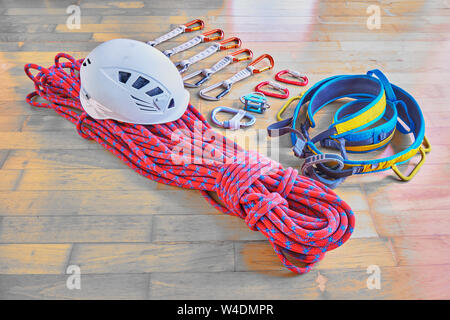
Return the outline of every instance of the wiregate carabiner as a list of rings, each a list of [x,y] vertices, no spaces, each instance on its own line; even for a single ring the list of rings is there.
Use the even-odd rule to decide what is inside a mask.
[[[222,40],[224,37],[224,31],[221,29],[213,29],[211,30],[206,32],[202,34],[203,38],[203,42],[209,42],[218,40]],[[216,36],[212,37],[206,37],[214,34],[218,34]]]
[[[256,73],[260,73],[267,70],[271,69],[274,65],[274,61],[272,57],[267,54],[263,54],[255,60],[250,63],[246,68],[240,71],[228,79],[217,83],[210,86],[199,91],[199,96],[204,99],[212,101],[218,101],[230,91],[233,84],[246,78]],[[270,65],[256,70],[255,65],[259,62],[265,59],[269,59]],[[206,94],[206,93],[218,88],[223,86],[224,90],[220,92],[217,96],[211,96]]]
[[[242,41],[236,37],[232,37],[213,44],[211,46],[197,54],[188,59],[182,60],[175,63],[175,67],[176,66],[180,73],[184,73],[189,67],[191,65],[198,62],[198,61],[202,60],[219,51],[225,50],[233,48],[240,47]]]
[[[306,75],[303,75],[296,71],[288,70],[282,70],[275,75],[275,79],[278,81],[294,85],[301,86],[306,86],[308,83],[308,79]],[[288,74],[295,78],[302,80],[300,81],[296,81],[287,79],[280,77],[285,74]]]
[[[248,49],[241,49],[231,53],[220,60],[210,68],[199,70],[192,73],[183,77],[185,87],[195,88],[200,86],[208,80],[209,80],[212,75],[217,72],[224,68],[231,63],[233,63],[251,59],[253,55],[252,51]],[[188,83],[187,81],[200,75],[201,76],[200,80],[195,83]],[[236,57],[238,56],[245,53],[247,54],[241,57]]]
[[[252,72],[255,73],[260,73],[273,68],[274,66],[274,61],[273,57],[268,54],[263,54],[257,58],[248,65],[248,67],[252,67]],[[268,59],[270,64],[268,65],[270,66],[263,67],[259,69],[254,68],[255,65],[264,59]]]
[[[211,121],[216,125],[225,129],[237,130],[237,129],[250,127],[256,122],[256,118],[252,115],[244,110],[240,109],[235,109],[223,106],[220,106],[213,109],[211,113]],[[216,118],[218,112],[223,112],[227,113],[234,114],[234,115],[230,120],[220,121]],[[243,118],[247,118],[250,120],[246,122],[240,122]]]
[[[223,30],[219,29],[212,29],[197,36],[182,44],[175,47],[174,48],[163,51],[163,52],[166,56],[170,57],[175,54],[189,49],[201,43],[205,42],[209,42],[217,40],[220,40],[224,38],[224,34]],[[215,36],[211,36],[215,34],[218,34]]]
[[[204,27],[204,21],[200,19],[197,19],[193,20],[184,24],[185,29],[184,32],[191,32],[203,29]],[[192,27],[192,26],[196,24],[198,24],[198,26]]]
[[[255,86],[255,91],[258,92],[263,93],[264,95],[282,99],[285,99],[289,97],[289,90],[285,87],[282,86],[277,83],[270,81],[264,81]],[[264,90],[261,88],[265,86],[268,86],[283,93],[284,94],[279,94]]]
[[[204,28],[204,24],[203,20],[199,19],[195,19],[183,25],[181,25],[169,32],[161,36],[154,40],[146,42],[151,46],[155,46],[161,43],[171,39],[183,33],[185,33],[200,30]],[[198,24],[198,26],[192,27],[190,27],[196,24]]]

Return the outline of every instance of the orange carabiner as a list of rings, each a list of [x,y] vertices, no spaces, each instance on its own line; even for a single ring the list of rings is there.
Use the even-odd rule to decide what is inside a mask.
[[[202,34],[204,37],[203,42],[208,42],[212,41],[221,40],[224,38],[224,31],[221,29],[213,29],[211,30],[206,32]],[[211,37],[206,37],[214,34],[217,34],[217,36]]]
[[[260,69],[253,69],[252,73],[260,73],[267,70],[272,69],[274,66],[274,61],[273,57],[268,54],[263,54],[250,63],[248,66],[253,66],[264,59],[268,59],[270,63],[270,65],[262,68]]]
[[[227,39],[226,39],[219,42],[220,46],[220,50],[227,50],[233,48],[238,48],[240,47],[242,43],[241,39],[240,39],[236,37],[232,37]],[[223,45],[228,43],[233,43],[229,45]]]
[[[183,25],[187,28],[183,31],[186,32],[191,32],[199,30],[202,30],[204,27],[204,21],[200,19],[197,19],[190,21]],[[198,24],[198,26],[192,27],[190,27],[196,24]],[[189,27],[191,28],[188,28]]]
[[[253,52],[249,49],[241,49],[236,51],[235,51],[230,54],[233,58],[233,62],[237,62],[247,60],[252,59],[253,55]],[[246,53],[244,54],[247,54],[241,57],[237,57],[238,55]]]

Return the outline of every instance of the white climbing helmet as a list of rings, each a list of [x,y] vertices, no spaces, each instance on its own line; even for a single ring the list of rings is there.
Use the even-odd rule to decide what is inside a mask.
[[[182,78],[172,61],[158,50],[142,42],[126,39],[115,39],[103,43],[92,50],[82,63],[80,74],[81,83],[80,100],[85,111],[92,117],[96,119],[114,119],[119,121],[140,124],[156,124],[174,121],[182,116],[189,104],[189,92],[184,88]]]

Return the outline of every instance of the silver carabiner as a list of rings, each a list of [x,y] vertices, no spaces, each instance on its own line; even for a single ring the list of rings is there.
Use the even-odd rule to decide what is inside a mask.
[[[196,88],[200,86],[210,78],[212,74],[211,72],[208,72],[208,69],[202,69],[189,74],[184,77],[183,76],[184,86],[187,87],[192,88]],[[189,80],[198,76],[200,75],[202,76],[200,80],[194,83],[190,83],[186,81]]]
[[[219,100],[231,90],[232,85],[229,81],[225,80],[226,81],[219,82],[210,86],[199,91],[199,96],[204,99],[212,101],[217,101]],[[206,93],[220,87],[226,88],[222,91],[216,96],[211,96],[206,94]]]
[[[227,129],[236,130],[242,128],[246,128],[252,126],[256,122],[256,118],[251,114],[241,109],[235,109],[223,106],[220,106],[213,109],[211,113],[211,119],[212,123],[220,127]],[[220,122],[217,118],[217,113],[222,112],[233,114],[235,115],[229,120],[221,121]],[[250,120],[246,122],[240,122],[244,117]]]

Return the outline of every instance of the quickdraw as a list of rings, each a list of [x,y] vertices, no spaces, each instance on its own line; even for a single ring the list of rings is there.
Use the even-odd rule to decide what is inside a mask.
[[[216,63],[210,68],[199,70],[189,74],[183,77],[185,87],[196,88],[200,86],[211,78],[212,75],[223,69],[228,65],[232,63],[248,60],[252,59],[253,55],[252,51],[248,49],[242,49],[231,53],[220,60]],[[194,83],[186,82],[198,76],[201,76],[201,79]]]
[[[301,172],[331,187],[335,187],[347,177],[356,174],[364,174],[392,169],[402,181],[407,181],[413,178],[425,161],[425,154],[430,151],[431,147],[425,135],[425,123],[419,106],[413,97],[401,88],[390,83],[384,74],[378,70],[373,70],[364,75],[347,75],[330,77],[319,82],[307,91],[299,100],[292,117],[268,126],[269,135],[280,135],[291,133],[294,155],[306,159]],[[403,134],[411,134],[414,138],[410,145],[398,153],[387,157],[370,160],[349,160],[346,153],[365,153],[385,147],[391,140],[396,130]],[[353,100],[344,104],[335,114],[333,121],[329,128],[310,139],[308,130],[315,127],[314,115],[328,104],[342,98],[352,98]],[[409,175],[404,175],[398,170],[397,165],[408,161],[420,151],[422,158]],[[296,130],[296,122],[303,105],[306,109],[306,120],[300,126],[300,130]],[[319,142],[322,147],[339,150],[341,154],[322,153],[315,145]]]
[[[186,42],[179,45],[171,49],[169,49],[162,52],[167,56],[170,57],[175,54],[189,49],[201,43],[205,42],[209,42],[218,40],[222,40],[224,38],[224,34],[223,30],[219,29],[213,29],[195,37]],[[214,35],[216,36],[211,36]]]
[[[275,79],[278,81],[294,85],[301,86],[306,86],[308,83],[308,79],[306,75],[303,75],[296,71],[288,70],[282,70],[275,75]],[[293,77],[301,81],[298,81],[292,80],[281,77],[286,74],[290,75]]]
[[[261,114],[265,112],[266,109],[270,108],[270,106],[267,102],[267,99],[263,93],[259,92],[254,92],[240,97],[240,101],[244,104],[244,110]]]
[[[289,97],[289,91],[287,88],[280,85],[274,82],[270,81],[264,81],[255,86],[255,91],[258,92],[265,94],[263,95],[281,99],[285,99]],[[270,87],[278,91],[282,92],[282,94],[280,94],[269,91],[262,89],[262,88],[266,86]]]
[[[255,74],[263,72],[270,69],[274,67],[274,61],[272,57],[268,54],[264,54],[259,57],[253,61],[244,69],[240,71],[230,78],[221,82],[215,84],[201,90],[199,92],[200,97],[207,100],[215,101],[220,100],[224,96],[230,91],[233,84],[237,82],[245,79]],[[254,67],[255,65],[265,59],[269,60],[269,65],[258,69]],[[207,95],[206,93],[221,87],[225,88],[218,95],[214,96]]]
[[[216,43],[215,43],[204,50],[188,59],[180,61],[175,63],[175,65],[178,69],[180,73],[184,73],[191,65],[196,63],[208,57],[217,52],[234,48],[239,48],[242,43],[240,39],[236,37],[232,37]]]
[[[255,124],[256,120],[254,116],[247,112],[241,109],[236,109],[220,106],[213,109],[211,113],[211,119],[212,123],[219,127],[227,129],[236,130],[242,128],[246,128],[251,126]],[[220,121],[217,118],[217,114],[220,112],[229,113],[234,115],[230,120]],[[245,122],[240,121],[245,118],[249,119],[249,121]]]
[[[195,19],[183,25],[181,25],[167,33],[159,37],[154,40],[146,42],[151,46],[155,46],[161,43],[169,40],[183,33],[191,32],[203,29],[204,28],[204,24],[203,20],[199,19]]]
[[[199,133],[209,132],[211,128],[204,117],[190,104],[180,119],[169,123],[157,125],[140,125],[108,120],[96,120],[88,116],[81,106],[80,99],[80,67],[83,60],[77,60],[66,54],[59,53],[55,58],[55,65],[46,68],[33,64],[26,64],[25,72],[34,83],[35,90],[27,96],[26,101],[35,107],[52,109],[58,114],[75,124],[81,137],[96,141],[106,149],[121,159],[136,172],[152,180],[174,186],[200,190],[203,196],[216,208],[227,214],[241,217],[252,230],[258,230],[267,237],[277,255],[286,268],[300,274],[310,271],[314,265],[324,258],[326,252],[342,245],[348,240],[354,231],[355,217],[349,206],[331,190],[320,183],[299,175],[297,171],[291,168],[284,169],[281,165],[255,152],[247,151],[234,142],[216,133],[215,140],[231,148],[219,148],[219,153],[216,157],[211,153],[218,145],[204,140],[200,145],[191,139]],[[173,139],[180,131],[188,148],[195,156],[198,152],[206,157],[200,165],[187,156],[190,161],[179,163],[173,161],[179,146]],[[220,203],[211,196],[211,192],[217,193]],[[64,56],[69,62],[59,62]],[[32,70],[39,71],[36,75],[31,74]],[[301,266],[293,264],[293,260],[297,261]],[[43,100],[36,101],[37,96]]]

